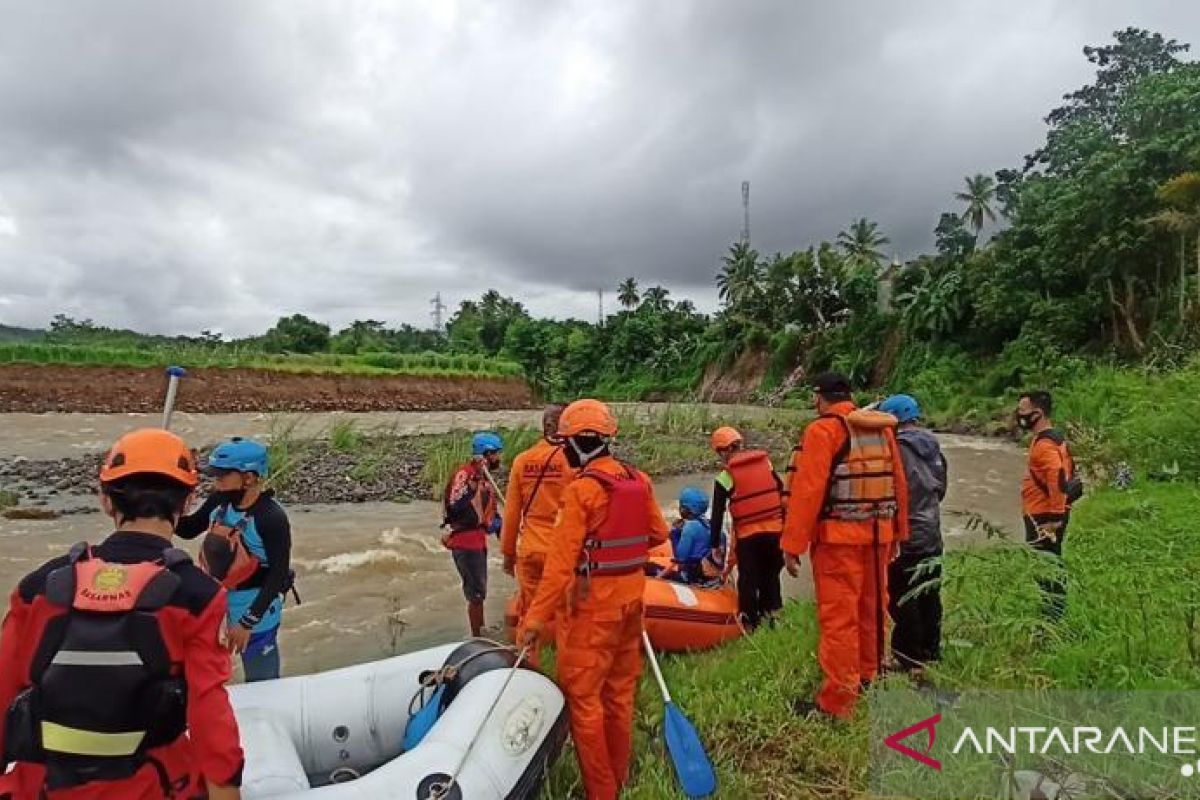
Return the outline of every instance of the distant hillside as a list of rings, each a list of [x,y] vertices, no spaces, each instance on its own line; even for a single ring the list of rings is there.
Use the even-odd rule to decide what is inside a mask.
[[[0,324],[0,341],[12,342],[13,341],[37,341],[44,338],[45,332],[42,330],[9,326]]]

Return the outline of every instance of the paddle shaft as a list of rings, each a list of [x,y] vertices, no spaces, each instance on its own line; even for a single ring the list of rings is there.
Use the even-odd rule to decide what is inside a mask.
[[[180,379],[186,374],[182,367],[172,366],[167,369],[168,383],[162,418],[162,429],[169,429],[176,401]]]
[[[668,688],[663,677],[653,648],[647,633],[643,629],[642,636],[642,641],[656,680],[666,703],[671,703],[672,701]]]
[[[487,461],[481,460],[480,465],[482,471],[488,482],[491,486],[496,496],[496,500],[498,505],[502,510],[505,506],[505,502],[504,495],[501,491],[497,483],[491,474],[486,462]]]

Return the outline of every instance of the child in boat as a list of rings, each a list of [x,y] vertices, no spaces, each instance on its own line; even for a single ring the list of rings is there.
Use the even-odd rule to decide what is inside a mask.
[[[722,567],[712,556],[710,523],[705,516],[708,509],[708,497],[699,488],[689,486],[680,491],[679,508],[680,519],[670,533],[675,569],[663,577],[683,583],[703,583],[720,576]]]

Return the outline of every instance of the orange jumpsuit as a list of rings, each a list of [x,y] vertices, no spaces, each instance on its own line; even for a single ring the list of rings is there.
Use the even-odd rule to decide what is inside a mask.
[[[609,492],[597,481],[585,478],[573,481],[565,489],[558,523],[554,529],[555,547],[548,552],[541,583],[523,622],[526,629],[542,630],[557,613],[558,683],[566,698],[572,735],[588,800],[614,800],[628,777],[635,695],[642,664],[641,639],[645,576],[642,572],[577,579],[576,570],[587,534],[600,528],[608,512]],[[652,491],[647,493],[649,520],[648,543],[652,547],[668,540],[669,529]],[[605,455],[591,462],[586,469],[618,476],[625,474],[622,464]],[[638,473],[649,485],[650,478]]]
[[[893,427],[882,428],[891,451],[896,511],[892,518],[851,521],[824,518],[830,482],[838,454],[847,444],[846,426],[839,420],[824,416],[806,427],[790,484],[790,494],[781,545],[785,553],[798,557],[810,551],[820,633],[818,657],[825,679],[815,701],[822,711],[841,717],[851,716],[863,680],[872,680],[878,673],[882,651],[884,615],[887,605],[887,566],[895,543],[908,538],[908,489]],[[849,401],[832,405],[828,414],[844,418],[856,410]]]
[[[543,439],[513,460],[507,489],[500,549],[505,559],[515,559],[515,576],[518,583],[518,615],[523,617],[533,600],[543,573],[546,555],[551,548],[554,528],[565,487],[573,479],[575,472],[568,463],[561,447]],[[528,656],[531,663],[538,665],[540,656],[536,650]],[[538,644],[539,649],[549,643],[542,639]]]

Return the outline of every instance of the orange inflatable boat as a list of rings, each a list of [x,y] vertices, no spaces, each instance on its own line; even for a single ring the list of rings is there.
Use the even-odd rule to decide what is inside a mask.
[[[736,591],[731,582],[717,588],[705,588],[649,576],[644,593],[645,628],[654,647],[662,652],[681,652],[708,649],[741,636],[741,629],[738,624],[738,601]],[[514,637],[518,618],[517,596],[513,594],[506,607],[505,621],[510,637]],[[664,561],[664,554],[655,551],[651,560],[662,565]],[[669,546],[664,564],[670,564]]]

